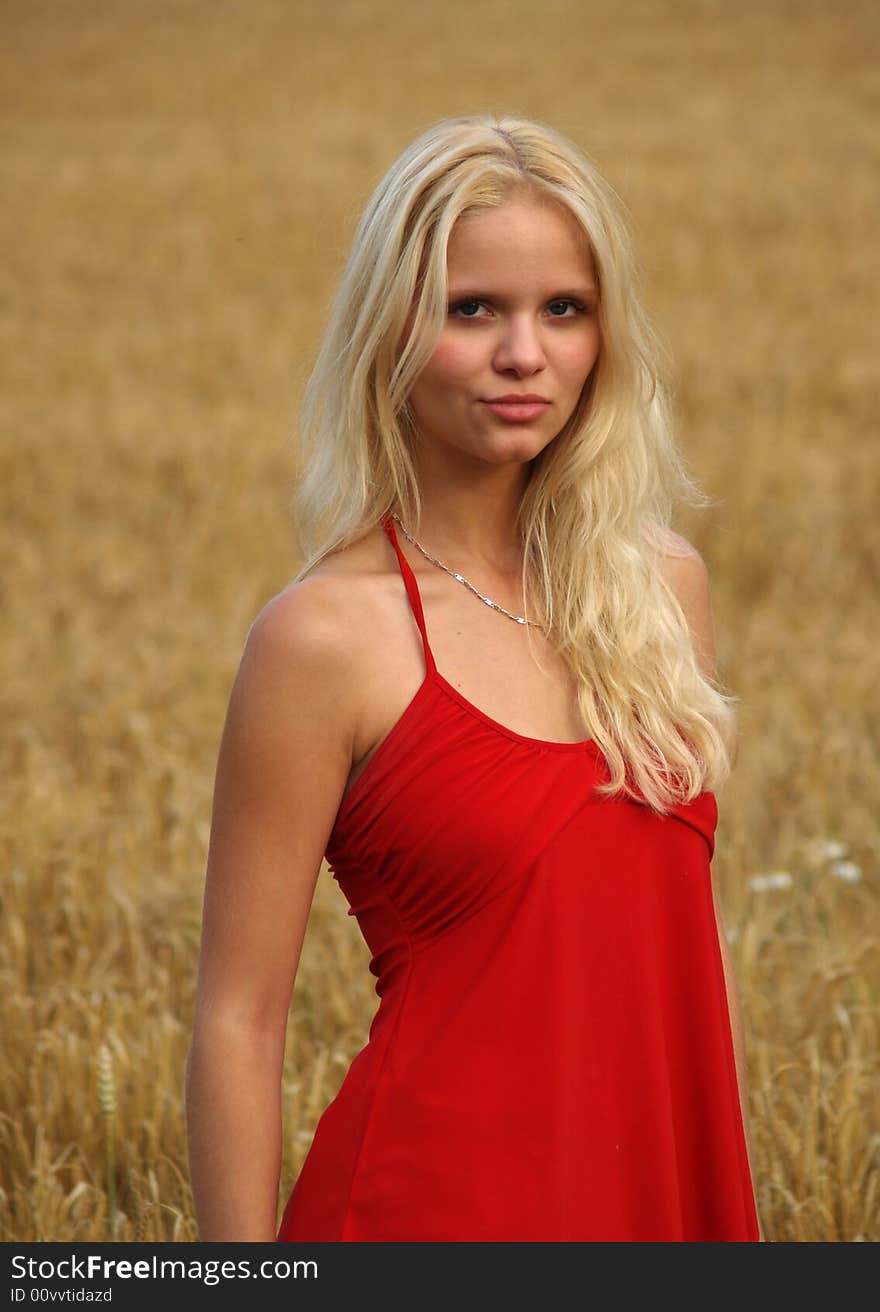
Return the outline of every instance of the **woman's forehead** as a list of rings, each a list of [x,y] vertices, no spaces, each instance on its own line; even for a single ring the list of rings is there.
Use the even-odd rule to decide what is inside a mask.
[[[524,276],[528,281],[545,271],[554,278],[581,279],[594,277],[594,266],[589,240],[575,217],[561,205],[518,201],[464,214],[454,225],[447,245],[447,267],[450,278],[469,280],[474,278],[519,282]]]

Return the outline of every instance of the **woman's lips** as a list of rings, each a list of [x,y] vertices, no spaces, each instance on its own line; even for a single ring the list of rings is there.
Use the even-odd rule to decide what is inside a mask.
[[[485,403],[490,410],[501,418],[511,422],[527,422],[535,419],[543,415],[549,406],[550,402],[524,402],[499,401]]]

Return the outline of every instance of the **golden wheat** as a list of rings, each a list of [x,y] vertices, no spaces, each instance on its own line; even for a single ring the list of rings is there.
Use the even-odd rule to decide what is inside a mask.
[[[2,849],[0,1239],[87,1241],[196,1238],[185,1160],[182,1075],[191,1015],[214,764],[227,696],[250,620],[296,571],[285,517],[295,406],[360,206],[393,156],[432,119],[476,109],[513,109],[548,119],[585,145],[634,213],[646,299],[673,351],[681,442],[716,504],[706,516],[679,524],[710,564],[721,672],[743,701],[737,773],[722,797],[716,863],[746,1019],[759,1204],[768,1240],[876,1240],[880,1170],[878,1051],[878,678],[868,623],[878,581],[874,217],[878,210],[873,87],[878,8],[864,0],[837,7],[805,0],[545,2],[539,24],[526,0],[415,6],[372,3],[209,5],[200,0],[58,6],[11,0],[4,9],[0,320],[2,553]],[[375,1002],[365,949],[326,870],[321,876],[295,991],[284,1077],[285,1191],[293,1182],[319,1115],[365,1037]],[[95,1099],[94,1060],[100,1051],[104,1096]]]

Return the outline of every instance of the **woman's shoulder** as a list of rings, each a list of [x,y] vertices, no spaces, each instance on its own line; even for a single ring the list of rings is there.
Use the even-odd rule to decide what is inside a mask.
[[[318,657],[360,645],[365,625],[377,619],[390,574],[388,559],[380,537],[388,544],[381,527],[377,526],[355,542],[323,557],[303,576],[289,583],[266,602],[253,621],[251,632],[257,639],[306,656],[310,653]]]
[[[687,621],[699,662],[704,672],[712,678],[716,673],[716,654],[710,578],[707,566],[700,552],[686,539],[667,530],[672,540],[668,550],[658,551],[656,558],[657,572],[676,599]]]
[[[643,530],[644,538],[651,548],[659,563],[684,559],[700,559],[700,553],[685,537],[667,526],[651,522],[644,525]]]
[[[645,538],[650,548],[654,567],[664,581],[681,600],[696,591],[706,590],[708,586],[708,573],[705,562],[697,548],[685,537],[666,526],[653,524],[644,528]]]

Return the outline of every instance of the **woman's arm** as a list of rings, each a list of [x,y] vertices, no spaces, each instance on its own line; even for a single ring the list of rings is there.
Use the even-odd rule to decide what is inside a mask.
[[[275,1240],[282,1150],[280,1087],[288,1011],[318,872],[351,766],[356,678],[352,678],[351,644],[342,628],[346,610],[335,601],[338,578],[305,580],[277,596],[263,609],[251,628],[232,690],[218,757],[204,898],[201,947],[191,1043],[186,1061],[186,1120],[190,1178],[201,1241]]]

